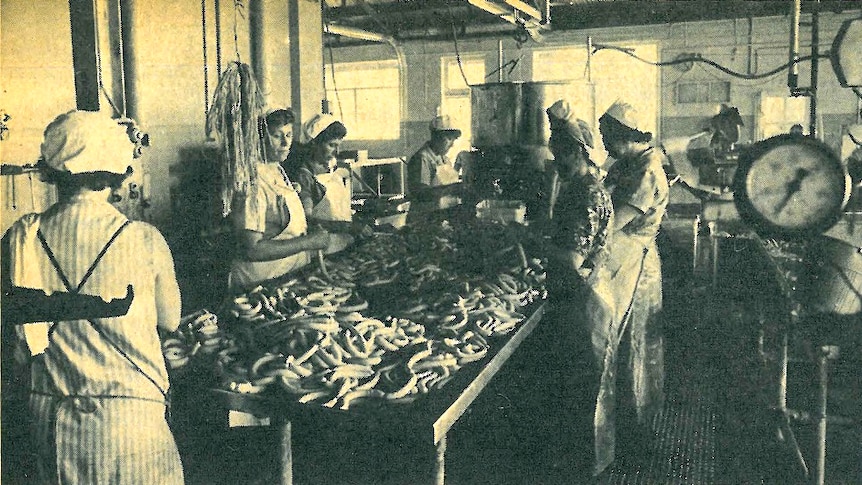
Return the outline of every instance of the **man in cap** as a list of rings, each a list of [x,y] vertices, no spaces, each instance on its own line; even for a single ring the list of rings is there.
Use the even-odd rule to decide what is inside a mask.
[[[461,130],[453,126],[450,116],[442,115],[434,118],[429,125],[430,133],[430,139],[409,159],[407,180],[409,192],[415,194],[421,193],[424,189],[453,184],[459,182],[459,176],[452,162],[447,156],[447,152],[452,148],[454,141],[461,136]]]
[[[107,201],[131,171],[134,147],[125,129],[103,112],[73,111],[58,116],[45,130],[39,165],[45,181],[57,186],[58,202],[40,214],[27,214],[10,227],[3,239],[4,256],[2,280],[4,294],[14,287],[39,290],[47,294],[62,293],[93,296],[109,301],[134,295],[126,315],[71,317],[50,323],[40,338],[26,338],[22,329],[10,343],[24,350],[29,370],[28,388],[33,444],[42,483],[183,484],[183,472],[177,449],[166,419],[169,379],[157,329],[176,331],[180,318],[180,297],[171,253],[160,231],[147,223],[130,221]]]

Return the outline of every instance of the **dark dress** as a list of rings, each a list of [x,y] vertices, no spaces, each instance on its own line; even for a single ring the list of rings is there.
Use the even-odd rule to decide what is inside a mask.
[[[606,261],[608,256],[607,247],[610,242],[613,217],[613,209],[611,195],[599,178],[598,171],[592,167],[588,174],[560,186],[550,223],[549,237],[556,248],[572,251],[584,257],[584,263],[577,272],[565,267],[565,263],[548,264],[549,320],[556,323],[554,331],[561,344],[556,348],[557,362],[553,365],[563,370],[559,380],[564,388],[562,392],[569,438],[569,442],[562,445],[572,449],[576,467],[582,472],[597,472],[608,464],[597,459],[608,454],[604,451],[606,440],[599,433],[602,429],[596,427],[602,404],[597,399],[604,384],[602,380],[609,331],[613,328],[614,307]]]

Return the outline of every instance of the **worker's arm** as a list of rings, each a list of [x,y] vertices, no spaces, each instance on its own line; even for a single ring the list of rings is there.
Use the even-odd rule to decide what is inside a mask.
[[[548,253],[549,263],[557,265],[575,273],[584,264],[585,259],[581,252],[550,246]]]
[[[329,232],[321,228],[306,235],[299,236],[289,239],[265,239],[263,233],[251,230],[243,230],[241,234],[241,242],[244,248],[245,259],[249,261],[273,261],[294,255],[302,252],[327,248],[330,238]]]
[[[614,208],[614,233],[625,232],[625,228],[637,218],[643,215],[643,212],[639,209],[629,204],[620,204],[619,206]]]
[[[153,261],[155,276],[154,292],[157,314],[157,325],[164,330],[171,332],[175,331],[179,326],[181,313],[181,295],[176,277],[173,257],[169,247],[161,234],[154,228],[150,228],[151,232]]]

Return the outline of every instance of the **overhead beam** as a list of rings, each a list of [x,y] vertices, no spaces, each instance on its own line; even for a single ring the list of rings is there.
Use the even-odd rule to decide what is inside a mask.
[[[523,1],[519,0],[503,0],[506,4],[531,17],[536,20],[542,20],[543,18],[542,14],[538,9],[527,3]]]
[[[331,24],[325,24],[323,29],[324,33],[346,37],[353,39],[374,42],[383,42],[390,43],[395,42],[393,38],[387,35],[369,31],[362,29],[343,25]]]

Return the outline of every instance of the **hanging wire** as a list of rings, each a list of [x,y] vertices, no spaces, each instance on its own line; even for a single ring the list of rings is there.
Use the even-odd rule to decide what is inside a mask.
[[[339,117],[344,121],[344,114],[339,92],[337,86],[335,76],[335,66],[332,45],[328,41],[326,47],[328,51],[330,67],[330,74],[332,81],[333,90],[335,94],[336,102],[338,109]],[[329,23],[328,12],[329,14],[329,7],[325,0],[322,4],[322,18],[323,30],[326,31],[326,27]],[[326,62],[324,58],[323,67],[323,72],[324,96],[327,96],[326,75]]]
[[[853,87],[851,88],[853,92],[853,93],[857,95],[861,100],[862,98],[862,89],[861,91],[859,87]]]
[[[501,66],[495,69],[485,76],[485,79],[487,79],[506,68],[508,68],[505,73],[510,77],[515,68],[517,67],[524,56],[522,53],[518,58],[515,58],[508,61]]]
[[[806,61],[814,59],[813,55],[802,56],[767,72],[758,74],[748,74],[736,72],[713,61],[697,54],[685,57],[675,59],[671,61],[656,62],[645,59],[635,54],[628,48],[609,45],[602,45],[596,47],[593,52],[595,54],[600,50],[607,49],[621,52],[633,58],[642,62],[661,67],[694,62],[707,64],[733,77],[750,80],[761,79],[772,76],[797,64]],[[819,58],[827,58],[832,57],[828,52],[815,57]]]
[[[465,73],[463,67],[461,59],[459,47],[456,30],[455,19],[450,7],[447,2],[447,10],[449,14],[451,20],[452,26],[452,31],[457,64],[458,64],[459,70],[466,86],[470,86]]]
[[[208,61],[207,38],[206,6],[206,0],[201,0],[202,35],[203,55],[203,73],[205,116],[209,111],[209,97],[208,74]]]
[[[334,91],[339,112],[339,117],[343,120],[344,118],[343,109],[338,88],[337,89],[336,78],[335,65],[334,61],[333,50],[331,45],[327,45],[328,52],[329,56],[330,66],[330,75],[331,75],[333,91]],[[324,74],[324,80],[325,78],[325,72]]]
[[[217,78],[220,78],[222,73],[222,66],[221,62],[222,58],[221,49],[221,23],[220,0],[215,0],[214,7],[216,47],[216,60]]]

